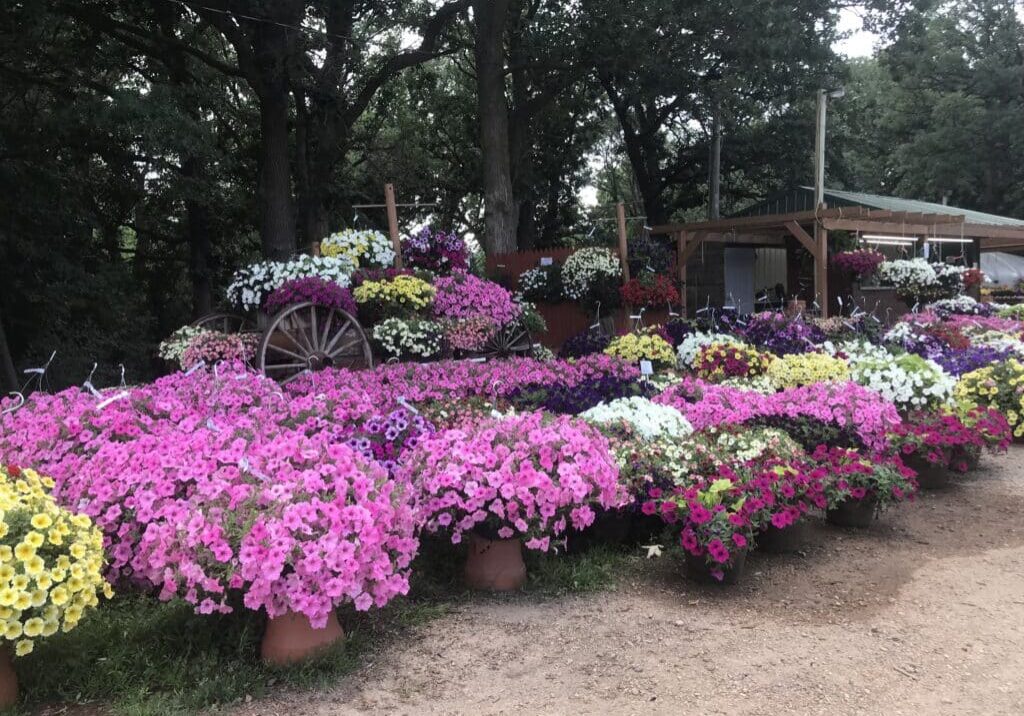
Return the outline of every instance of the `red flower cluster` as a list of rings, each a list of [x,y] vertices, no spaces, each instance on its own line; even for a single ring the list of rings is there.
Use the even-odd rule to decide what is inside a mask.
[[[982,284],[985,277],[984,273],[979,268],[972,268],[964,271],[961,276],[963,284],[965,288],[971,288]]]
[[[648,307],[663,306],[673,303],[678,303],[680,299],[679,293],[673,281],[667,276],[660,274],[652,274],[648,272],[637,278],[632,279],[619,289],[623,300],[631,305]]]
[[[964,421],[952,414],[916,413],[908,417],[896,430],[891,439],[894,447],[905,457],[915,457],[935,466],[966,472],[972,462],[976,461],[985,447],[994,453],[1005,452],[1011,441],[1011,433],[1009,425],[1002,413],[990,408],[977,408],[964,416]]]
[[[950,348],[958,350],[965,350],[971,348],[971,342],[956,325],[944,322],[935,322],[926,327],[924,333],[937,339]]]

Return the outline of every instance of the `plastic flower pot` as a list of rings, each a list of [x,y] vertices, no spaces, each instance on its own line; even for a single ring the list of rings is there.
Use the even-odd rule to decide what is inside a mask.
[[[966,465],[966,472],[971,472],[976,471],[980,466],[981,450],[970,450],[959,448],[954,451],[951,463],[953,466],[961,462]]]
[[[945,489],[951,486],[953,476],[951,471],[947,466],[933,464],[915,454],[905,460],[905,464],[917,473],[917,480],[921,490],[938,490]]]
[[[630,542],[636,544],[650,544],[660,539],[665,529],[666,523],[659,514],[647,515],[637,511],[633,520],[630,538]]]
[[[874,520],[877,500],[873,497],[869,497],[861,500],[848,499],[839,504],[835,508],[831,508],[826,511],[826,520],[831,524],[844,527],[863,528],[869,528]]]
[[[472,533],[469,537],[469,551],[464,571],[466,585],[475,590],[504,592],[517,590],[524,585],[526,577],[526,567],[522,557],[522,545],[520,539],[489,539]]]
[[[332,645],[344,639],[344,633],[334,613],[330,614],[325,628],[315,629],[305,615],[289,612],[282,616],[270,618],[267,623],[261,646],[261,657],[266,663],[276,666],[283,666],[303,661],[320,654]]]
[[[696,556],[687,552],[685,556],[686,574],[694,581],[711,584],[734,585],[741,581],[744,574],[747,549],[733,551],[731,565],[722,569],[722,578],[718,579],[712,573],[712,568],[707,564],[705,556]]]
[[[804,520],[800,520],[795,523],[784,528],[778,528],[769,524],[756,538],[756,548],[762,552],[772,554],[787,554],[796,552],[804,548],[810,537],[810,530],[809,523]]]
[[[566,533],[566,552],[572,554],[578,554],[599,545],[620,545],[627,541],[631,534],[635,512],[631,510],[621,510],[617,509],[607,510],[597,508],[594,522],[586,529],[578,531],[570,527]]]
[[[0,647],[0,709],[6,709],[15,706],[18,700],[19,693],[19,689],[17,676],[14,670],[11,655],[9,649],[5,647]]]

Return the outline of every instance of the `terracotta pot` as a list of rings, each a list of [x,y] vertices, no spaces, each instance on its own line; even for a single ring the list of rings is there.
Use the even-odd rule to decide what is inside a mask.
[[[631,534],[635,512],[631,510],[605,510],[598,508],[596,517],[591,526],[581,531],[576,531],[570,527],[566,533],[566,552],[571,553],[580,553],[599,545],[622,545]]]
[[[952,471],[947,467],[931,464],[926,460],[915,455],[905,460],[905,464],[916,472],[919,486],[922,490],[939,490],[948,488],[952,483]]]
[[[686,572],[689,577],[698,582],[714,584],[733,585],[741,581],[745,571],[745,562],[747,554],[747,549],[734,551],[731,566],[723,570],[723,577],[720,581],[712,575],[704,556],[697,557],[687,552],[685,556]]]
[[[513,591],[522,587],[526,578],[526,567],[522,557],[522,547],[520,539],[503,539],[491,540],[472,533],[469,539],[469,551],[465,567],[465,583],[472,589],[492,591]]]
[[[0,709],[6,709],[12,707],[17,703],[19,695],[18,679],[13,667],[12,658],[9,649],[5,647],[0,647]]]
[[[809,523],[804,520],[800,520],[789,526],[781,529],[770,525],[756,537],[756,548],[760,551],[772,554],[784,554],[793,553],[803,549],[810,537]]]
[[[870,527],[875,517],[876,501],[873,497],[860,500],[849,499],[826,511],[826,518],[828,522],[834,525],[846,527],[863,528]]]
[[[261,646],[261,657],[267,663],[278,666],[293,664],[315,656],[332,645],[344,639],[344,633],[335,614],[331,613],[325,627],[321,629],[314,629],[305,615],[290,612],[282,616],[268,619]]]

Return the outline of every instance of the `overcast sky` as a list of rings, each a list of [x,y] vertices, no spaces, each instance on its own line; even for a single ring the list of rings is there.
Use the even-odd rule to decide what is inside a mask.
[[[877,36],[871,33],[862,30],[862,20],[859,9],[848,8],[841,10],[839,26],[839,31],[851,33],[849,37],[839,42],[835,46],[836,51],[848,57],[864,57],[872,54]]]

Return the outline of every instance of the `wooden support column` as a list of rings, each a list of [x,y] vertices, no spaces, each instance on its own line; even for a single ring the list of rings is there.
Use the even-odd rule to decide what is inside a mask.
[[[388,182],[385,186],[385,199],[387,219],[390,238],[395,252],[395,267],[399,269],[403,267],[402,251],[399,233],[396,202],[394,185]]]
[[[626,219],[625,206],[623,202],[618,202],[616,206],[618,231],[619,253],[622,266],[623,278],[623,283],[628,283],[630,279],[630,272],[628,260],[628,252]]]
[[[687,261],[686,257],[687,237],[687,232],[681,231],[676,234],[677,246],[677,272],[679,287],[681,306],[680,312],[683,319],[688,317],[687,304]]]
[[[815,290],[821,310],[821,318],[829,318],[829,302],[827,268],[828,254],[828,231],[816,221],[815,230],[815,240],[817,251],[815,258]]]

